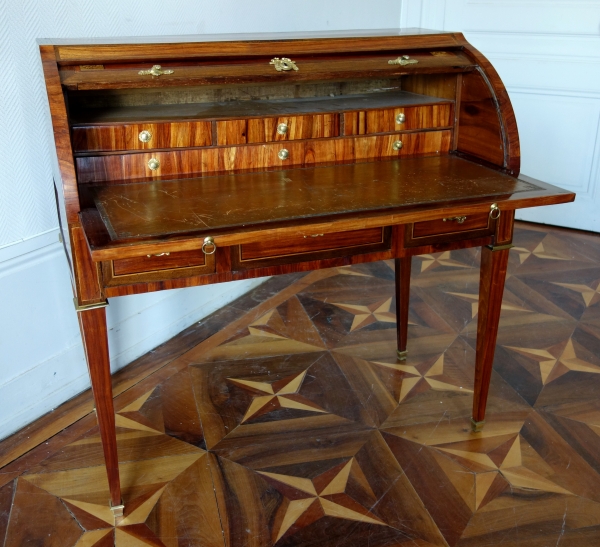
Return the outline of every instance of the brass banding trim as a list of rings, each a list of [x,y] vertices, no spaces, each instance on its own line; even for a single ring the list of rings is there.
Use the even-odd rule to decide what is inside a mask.
[[[76,312],[81,312],[94,309],[106,307],[108,306],[108,301],[106,300],[102,302],[87,304],[80,305],[78,302],[77,297],[74,297],[73,300]]]

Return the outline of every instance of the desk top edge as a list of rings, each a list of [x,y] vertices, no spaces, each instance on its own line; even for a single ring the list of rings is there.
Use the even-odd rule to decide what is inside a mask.
[[[429,29],[418,28],[413,28],[359,29],[329,30],[296,32],[223,33],[179,35],[123,36],[90,38],[39,38],[36,43],[40,46],[94,46],[139,44],[137,45],[196,43],[210,42],[251,41],[307,40],[316,39],[377,38],[430,35],[450,35],[454,32]]]

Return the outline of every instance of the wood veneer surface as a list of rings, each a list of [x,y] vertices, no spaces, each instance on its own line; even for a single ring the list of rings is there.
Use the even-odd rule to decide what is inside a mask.
[[[180,180],[94,186],[91,190],[96,205],[113,239],[134,238],[264,224],[285,220],[314,218],[366,211],[373,211],[480,198],[488,198],[539,189],[534,185],[455,157],[445,156],[316,168],[243,174]]]
[[[589,547],[600,543],[600,443],[597,432],[600,380],[600,236],[518,223],[511,249],[486,424],[482,433],[472,434],[470,428],[480,252],[476,248],[413,258],[406,362],[396,361],[393,260],[313,272],[275,293],[261,287],[230,306],[206,340],[204,322],[139,361],[152,375],[145,378],[133,369],[121,371],[129,379],[115,400],[120,466],[124,484],[125,520],[114,528],[106,504],[108,495],[101,450],[93,413],[69,426],[47,443],[39,430],[38,447],[0,471],[0,539],[4,546],[39,545],[107,547],[116,546],[293,547],[309,543],[326,547],[480,547],[544,547],[551,546]]]
[[[136,123],[157,121],[193,119],[228,119],[238,117],[267,117],[273,115],[323,113],[344,111],[387,108],[399,106],[418,106],[426,104],[443,104],[451,101],[399,90],[395,90],[330,97],[299,98],[287,99],[237,100],[233,101],[180,104],[168,104],[119,107],[87,108],[83,111],[74,111],[71,116],[71,122],[74,127],[80,124],[102,124],[132,122]]]

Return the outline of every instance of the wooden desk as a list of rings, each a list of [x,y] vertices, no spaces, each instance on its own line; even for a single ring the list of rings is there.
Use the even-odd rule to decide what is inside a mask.
[[[106,298],[379,260],[395,258],[398,359],[406,359],[410,269],[412,255],[482,246],[473,422],[475,432],[483,426],[515,209],[573,201],[574,194],[526,177],[519,178],[519,138],[507,92],[490,63],[459,34],[393,30],[355,33],[192,37],[180,42],[143,40],[103,41],[87,44],[51,42],[40,46],[59,162],[55,176],[63,237],[72,272],[75,300],[90,372],[115,516],[122,513],[105,314]]]

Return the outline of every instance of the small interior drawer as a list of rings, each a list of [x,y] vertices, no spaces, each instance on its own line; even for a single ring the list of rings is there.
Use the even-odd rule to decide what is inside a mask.
[[[449,151],[451,139],[451,130],[434,131],[324,139],[311,139],[281,143],[250,144],[222,147],[213,147],[190,149],[90,156],[75,158],[79,183],[96,183],[111,180],[127,180],[187,174],[201,175],[235,170],[300,167],[323,163],[365,161],[420,155],[444,154]]]
[[[217,145],[232,145],[254,143],[334,137],[339,136],[339,115],[335,113],[295,116],[288,116],[219,121],[216,122],[217,140]]]
[[[404,107],[348,112],[344,113],[344,135],[359,135],[423,129],[433,129],[453,126],[453,105],[449,103],[443,104],[427,105],[415,107]]]
[[[412,246],[472,238],[476,238],[485,237],[493,234],[495,222],[491,220],[488,213],[479,213],[481,214],[459,215],[453,217],[438,219],[430,221],[417,222],[408,226],[406,233],[406,246]]]
[[[258,267],[278,264],[284,262],[298,262],[373,252],[389,250],[391,246],[391,228],[376,227],[366,229],[320,234],[319,233],[265,240],[239,246],[237,256],[233,256],[237,268]]]
[[[215,269],[214,255],[205,255],[201,249],[187,251],[167,252],[114,260],[103,263],[103,275],[104,281],[107,286],[141,282],[150,282],[162,279],[169,279],[214,273]]]
[[[165,148],[181,148],[210,146],[213,142],[211,121],[194,122],[153,123],[125,124],[90,125],[76,126],[72,128],[72,139],[74,152],[93,152],[127,150],[145,150]]]

